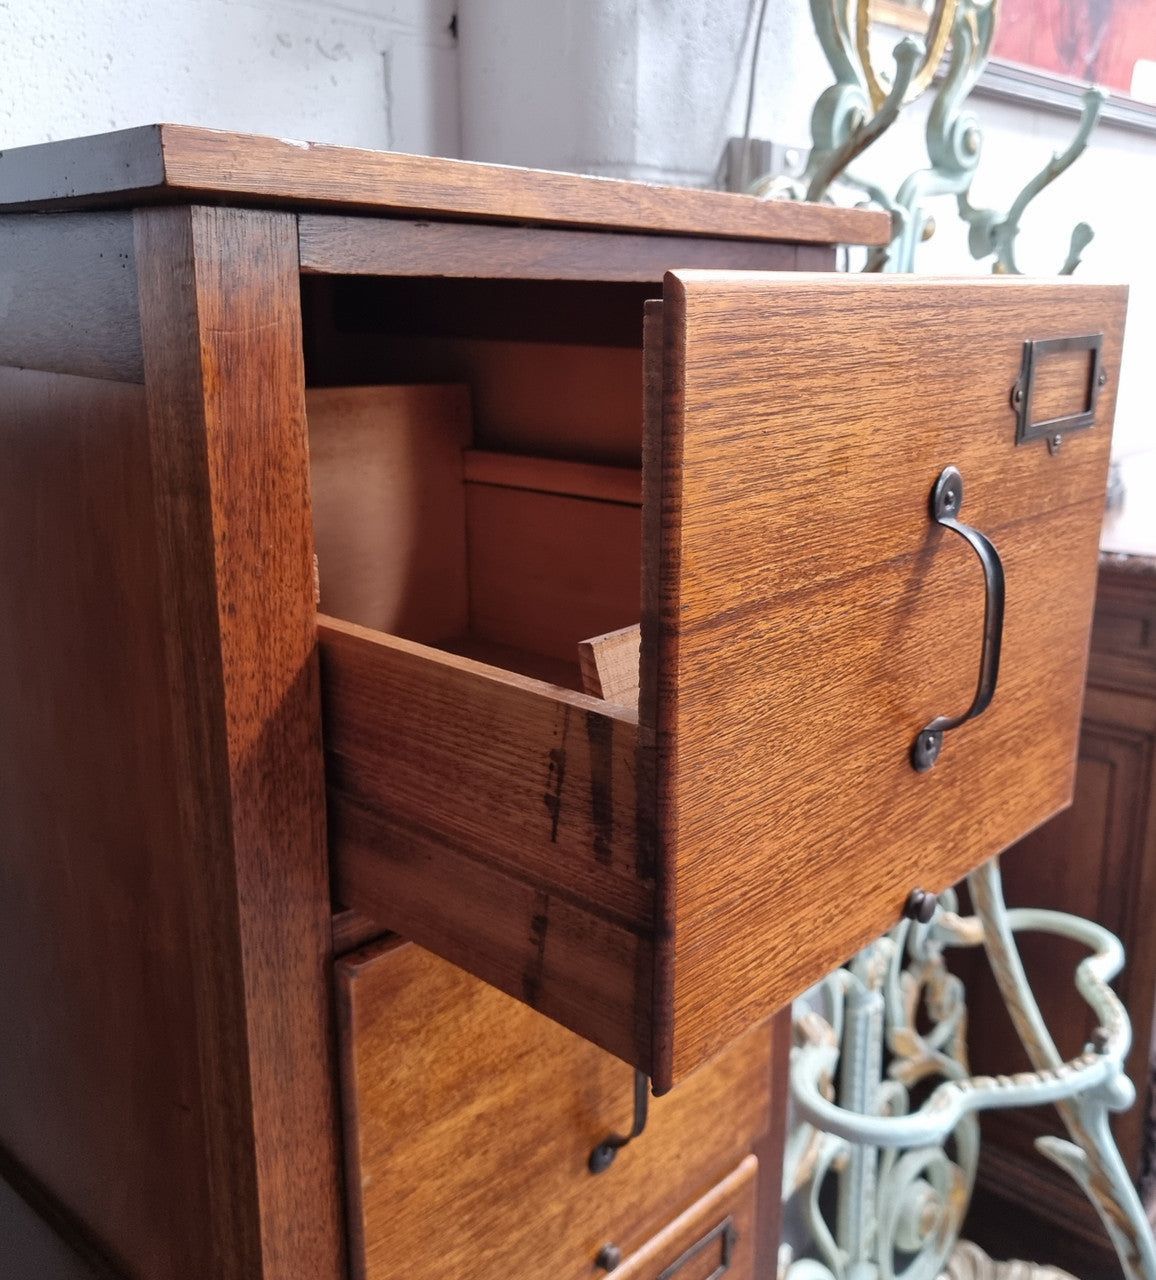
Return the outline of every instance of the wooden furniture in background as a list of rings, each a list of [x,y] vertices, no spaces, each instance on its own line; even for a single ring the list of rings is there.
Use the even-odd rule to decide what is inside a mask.
[[[1128,963],[1114,985],[1127,1009],[1134,1035],[1127,1071],[1137,1088],[1137,1103],[1114,1119],[1113,1128],[1122,1157],[1134,1179],[1140,1176],[1156,996],[1156,705],[1156,563],[1148,558],[1103,556],[1100,568],[1073,806],[1005,853],[1002,862],[1008,904],[1049,908],[1086,916],[1110,928],[1124,943]],[[1092,1208],[1068,1175],[1038,1154],[1032,1144],[1037,1135],[1062,1132],[1050,1107],[992,1113],[984,1116],[979,1192],[966,1233],[994,1252],[1019,1232],[1033,1241],[1035,1259],[1064,1265],[1084,1276],[1117,1276],[1118,1264]],[[1065,1055],[1079,1051],[1093,1030],[1088,1011],[1070,978],[1084,951],[1057,939],[1037,940],[1026,934],[1021,941],[1025,963],[1045,1017]],[[966,968],[972,1069],[978,1072],[1018,1070],[1026,1061],[986,966],[969,955]]]

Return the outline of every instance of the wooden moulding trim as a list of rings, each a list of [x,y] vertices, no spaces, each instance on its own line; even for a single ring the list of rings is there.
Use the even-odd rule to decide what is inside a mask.
[[[803,242],[885,244],[890,238],[890,219],[883,213],[801,203],[764,201],[748,195],[666,187],[626,181],[322,145],[166,124],[0,153],[0,184],[6,207],[78,207],[144,194],[152,198],[274,202],[281,206],[369,210],[511,222]]]
[[[641,505],[641,478],[637,469],[467,449],[463,454],[465,481],[618,503],[637,507]]]
[[[804,245],[783,240],[706,238],[699,236],[565,228],[515,227],[459,222],[304,213],[298,218],[302,272],[363,276],[425,276],[498,279],[529,279],[657,283],[670,265],[749,270],[798,270],[810,264],[799,260],[804,250],[814,253],[834,253],[828,246]]]

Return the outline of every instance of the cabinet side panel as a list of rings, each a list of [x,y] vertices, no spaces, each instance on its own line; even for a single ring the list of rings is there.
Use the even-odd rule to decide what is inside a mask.
[[[309,483],[295,222],[288,214],[180,208],[138,212],[136,230],[151,454],[157,507],[162,590],[183,841],[187,850],[207,1146],[212,1191],[213,1275],[238,1280],[333,1280],[343,1273],[330,998],[330,908],[327,878]]]
[[[0,364],[138,383],[143,381],[141,342],[131,213],[116,213],[0,216]]]
[[[0,1147],[71,1211],[131,1275],[160,1279],[210,1274],[204,1247],[207,1192],[200,1159],[203,1142],[180,843],[176,816],[143,388],[110,381],[0,368],[0,680],[0,1115]]]

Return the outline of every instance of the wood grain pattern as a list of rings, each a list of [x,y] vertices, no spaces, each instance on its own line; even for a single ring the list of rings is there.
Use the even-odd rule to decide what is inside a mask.
[[[466,630],[468,618],[462,452],[471,439],[469,389],[463,386],[410,385],[313,389],[307,393],[314,539],[319,563],[321,611],[428,644]]]
[[[347,1142],[356,1275],[375,1280],[414,1275],[420,1265],[422,1280],[478,1280],[502,1273],[579,1279],[594,1274],[594,1256],[608,1242],[630,1254],[733,1170],[767,1124],[769,1042],[766,1028],[758,1029],[669,1096],[653,1102],[647,1130],[601,1175],[588,1174],[589,1151],[608,1134],[630,1126],[631,1074],[621,1063],[459,970],[404,942],[372,949],[337,965],[347,1098]],[[720,1189],[724,1205],[747,1191],[752,1170],[749,1162]],[[773,1273],[773,1259],[767,1256],[763,1274]]]
[[[213,1274],[206,1223],[210,1194],[202,1160],[206,1126],[199,1105],[203,1082],[198,1053],[184,864],[173,785],[176,769],[170,725],[144,390],[126,383],[4,368],[0,373],[0,532],[5,550],[0,567],[0,890],[0,1148],[85,1225],[127,1274],[166,1280]]]
[[[633,770],[636,743],[634,714],[586,696],[329,618],[320,621],[327,771],[331,811],[352,805],[414,828],[550,892],[561,894],[640,929],[651,924],[651,887],[635,836]],[[405,931],[404,921],[384,920],[389,927]],[[332,850],[339,873],[343,853]]]
[[[653,949],[649,931],[604,915],[565,894],[550,891],[454,849],[427,832],[369,812],[331,793],[330,830],[335,857],[335,890],[377,921],[399,921],[408,937],[629,1064],[649,1071],[651,1022],[650,989]]]
[[[176,785],[192,945],[193,1014],[196,1018],[209,1204],[199,1223],[213,1259],[205,1275],[270,1280],[340,1277],[343,1261],[328,974],[331,954],[306,435],[295,226],[290,215],[182,208],[138,212],[136,226],[152,472],[155,486]]]
[[[639,1066],[649,1066],[652,894],[643,853],[635,843],[634,716],[575,693],[325,618],[320,623],[325,716],[331,856],[338,898],[346,904],[429,947]]]
[[[1089,681],[1105,688],[1150,695],[1156,693],[1156,590],[1156,574],[1135,572],[1128,569],[1102,565],[1098,582],[1089,667]]]
[[[362,947],[384,936],[388,931],[371,918],[348,908],[341,908],[334,911],[332,926],[334,956],[339,956]]]
[[[303,214],[298,221],[302,271],[364,275],[397,275],[597,281],[660,281],[671,265],[735,269],[798,270],[798,244],[748,240],[714,240],[666,235],[551,229]]]
[[[579,651],[584,691],[593,696],[637,710],[639,695],[639,662],[641,637],[639,626],[635,625],[580,642]]]
[[[561,658],[546,655],[512,645],[495,642],[466,633],[440,640],[437,646],[440,650],[563,688],[584,692],[578,658]]]
[[[775,1242],[782,1239],[784,1210],[782,1197],[785,1153],[790,1121],[789,1086],[790,1055],[793,1043],[792,1006],[785,1006],[768,1021],[772,1043],[769,1071],[771,1098],[769,1124],[766,1132],[754,1145],[754,1151],[760,1163],[758,1189],[757,1222],[761,1238]]]
[[[643,578],[639,750],[630,784],[614,781],[614,830],[644,873],[622,883],[590,853],[591,829],[564,829],[571,851],[561,862],[542,834],[543,759],[566,722],[560,693],[351,628],[325,629],[337,657],[330,695],[331,803],[357,812],[356,864],[339,853],[340,876],[366,898],[346,900],[405,933],[411,911],[427,944],[469,966],[483,949],[487,971],[514,992],[531,956],[532,903],[523,891],[504,926],[482,924],[469,897],[496,900],[495,874],[538,887],[657,941],[648,1046],[639,1040],[644,947],[616,944],[617,965],[600,981],[615,1007],[598,1041],[650,1066],[660,1094],[895,921],[911,887],[940,889],[1063,806],[1070,794],[1112,396],[1102,398],[1100,428],[1077,436],[1056,459],[1042,446],[1016,449],[1009,397],[1025,336],[1052,337],[1060,313],[1065,330],[1106,329],[1109,368],[1118,360],[1123,296],[1119,291],[1005,282],[975,286],[683,272],[669,279],[663,308],[647,308],[650,340],[664,324],[665,353],[648,352],[647,434],[660,459],[644,458],[643,482],[652,521]],[[631,621],[634,585],[609,516],[623,507],[503,486],[468,484],[472,633],[558,658],[594,629],[571,626],[616,572],[622,581],[607,597]],[[983,610],[982,578],[969,547],[927,520],[927,493],[948,459],[966,475],[966,517],[996,539],[1009,577],[1004,664],[996,708],[957,733],[931,776],[915,775],[907,758],[914,733],[934,715],[966,707],[975,684]],[[925,353],[882,315],[898,306],[931,344],[938,322],[976,353],[927,376]],[[433,864],[443,841],[473,884],[438,925]],[[840,333],[848,351],[863,332],[879,333],[871,352],[815,383],[821,348]],[[590,985],[567,1004],[556,995],[552,1016],[591,1023]],[[469,508],[482,495],[495,506],[484,526]],[[438,780],[448,775],[460,784],[450,805]],[[373,838],[386,850],[375,881]],[[490,555],[484,527],[501,532]],[[659,822],[659,860],[648,859]]]
[[[575,661],[581,639],[632,624],[639,614],[641,539],[641,515],[639,507],[472,482],[466,489],[466,512],[470,593],[470,632],[475,636],[566,660]]]
[[[730,1175],[627,1258],[615,1270],[619,1280],[658,1280],[658,1276],[667,1276],[669,1280],[705,1280],[723,1269],[730,1280],[752,1280],[757,1255],[755,1190],[758,1161],[753,1155],[745,1158]],[[722,1230],[733,1231],[732,1243],[725,1242]]]
[[[890,218],[880,212],[757,199],[751,196],[667,187],[418,156],[353,149],[163,124],[61,144],[52,143],[0,152],[0,208],[92,205],[105,196],[124,200],[131,193],[178,200],[241,198],[247,203],[467,217],[488,220],[810,242],[884,244],[891,238]]]
[[[669,920],[674,1081],[894,923],[911,887],[938,891],[1066,804],[1070,796],[1112,409],[1111,386],[1101,399],[1097,428],[1067,440],[1061,455],[1015,446],[1009,398],[1025,338],[1104,330],[1107,367],[1117,369],[1125,296],[1122,290],[1009,281],[954,283],[690,272],[668,277],[664,298],[665,356],[663,543],[643,568],[661,582],[658,707],[640,706],[640,723],[657,725],[661,865],[673,879]],[[982,577],[966,544],[928,521],[926,495],[947,463],[959,466],[965,481],[964,518],[990,534],[1003,556],[1009,582],[1003,665],[997,699],[983,717],[951,735],[933,772],[918,776],[907,762],[912,737],[931,717],[968,706],[976,677],[983,606]]]
[[[0,365],[143,383],[143,368],[131,213],[120,212],[95,215],[59,215],[51,217],[0,216]]]
[[[1039,358],[1034,368],[1031,392],[1031,417],[1033,425],[1086,412],[1091,401],[1092,391],[1091,378],[1094,366],[1091,350],[1055,353]]]

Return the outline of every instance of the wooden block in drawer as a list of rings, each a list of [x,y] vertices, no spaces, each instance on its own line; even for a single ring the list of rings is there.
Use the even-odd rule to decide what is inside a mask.
[[[337,963],[354,1273],[370,1280],[489,1280],[516,1274],[530,1280],[590,1280],[598,1251],[609,1242],[636,1259],[638,1280],[662,1257],[672,1261],[710,1227],[702,1214],[731,1203],[744,1251],[753,1245],[754,1158],[745,1159],[770,1119],[771,1026],[758,1028],[665,1098],[652,1101],[647,1129],[600,1175],[587,1171],[589,1151],[612,1132],[630,1131],[632,1077],[625,1065],[519,1003],[413,944],[394,940]],[[723,1178],[723,1196],[700,1197]],[[738,1182],[726,1175],[742,1162]]]
[[[677,272],[667,277],[662,304],[648,304],[639,714],[548,686],[415,651],[335,623],[321,629],[334,861],[341,897],[646,1069],[661,1092],[895,923],[913,887],[937,893],[1070,803],[1126,290],[1059,282]],[[1003,559],[1007,584],[1002,666],[991,706],[949,733],[936,767],[919,774],[910,764],[913,739],[932,719],[963,714],[976,690],[985,617],[985,579],[971,546],[928,516],[931,488],[948,465],[963,473],[962,520],[990,537]],[[1087,363],[1061,362],[1037,403],[1053,414],[1089,406],[1090,420],[1051,451],[1042,437],[1018,442],[1013,394],[1028,342],[1092,335],[1102,342],[1103,395]]]

